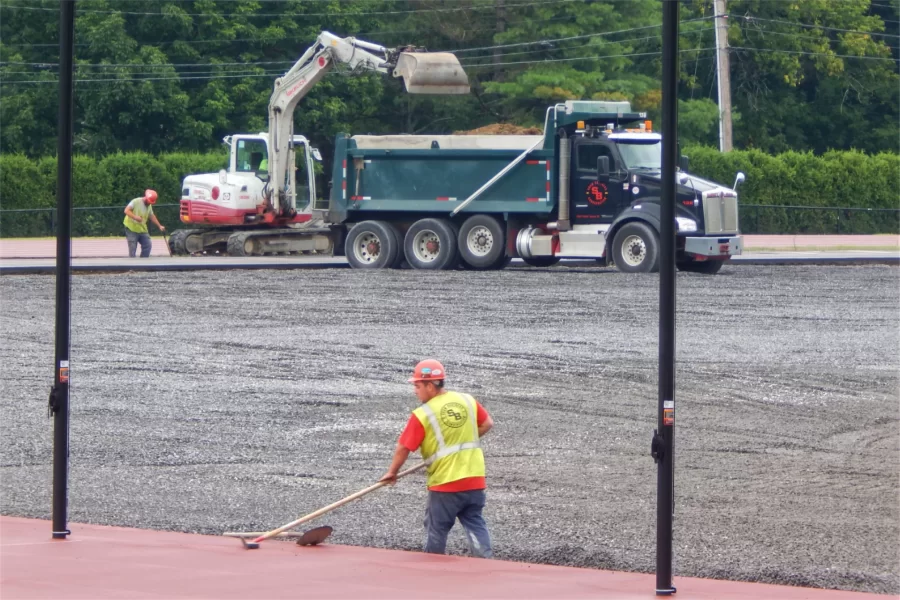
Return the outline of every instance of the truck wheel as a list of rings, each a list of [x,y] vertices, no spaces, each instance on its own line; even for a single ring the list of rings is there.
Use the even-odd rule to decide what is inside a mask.
[[[505,254],[505,241],[504,228],[495,218],[488,215],[474,215],[466,220],[461,226],[457,238],[461,260],[469,266],[475,269],[485,270],[495,268]]]
[[[416,269],[438,270],[455,268],[457,261],[457,245],[453,230],[448,223],[438,219],[427,218],[416,222],[408,230],[404,239],[404,254],[409,265]]]
[[[616,234],[614,238],[612,251],[615,264],[620,271],[633,273],[638,272],[658,272],[658,239],[654,230],[649,226],[640,222],[631,222],[624,225]]]
[[[397,249],[396,256],[393,263],[388,267],[392,269],[402,269],[405,258],[403,247],[404,236],[397,226],[392,224],[388,224],[395,239],[395,244]]]
[[[393,228],[389,223],[378,221],[365,221],[355,225],[348,234],[345,243],[345,255],[352,268],[373,269],[389,268],[394,265],[399,249]]]
[[[677,266],[680,271],[691,272],[710,275],[718,273],[721,269],[725,262],[724,260],[708,260],[704,261],[688,260],[677,262]]]

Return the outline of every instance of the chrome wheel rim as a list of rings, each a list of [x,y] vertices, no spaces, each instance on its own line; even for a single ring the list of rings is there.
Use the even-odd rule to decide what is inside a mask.
[[[637,267],[643,263],[646,257],[647,251],[645,242],[639,235],[630,235],[623,241],[621,254],[624,261],[628,266]]]
[[[481,257],[487,256],[491,251],[494,241],[491,231],[486,226],[476,226],[469,231],[466,237],[467,248],[471,254]]]

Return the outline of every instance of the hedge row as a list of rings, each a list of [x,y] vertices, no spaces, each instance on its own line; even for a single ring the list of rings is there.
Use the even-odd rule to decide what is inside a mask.
[[[743,171],[747,178],[740,188],[742,230],[747,233],[899,233],[900,228],[900,156],[893,154],[866,155],[860,152],[829,152],[822,156],[792,152],[774,156],[753,150],[722,154],[712,147],[692,147],[683,151],[690,159],[690,172],[730,186],[737,171]],[[123,206],[150,186],[160,194],[159,218],[168,226],[177,226],[177,207],[182,179],[188,174],[216,172],[227,163],[227,155],[223,153],[196,154],[174,153],[155,156],[144,153],[118,153],[99,160],[84,156],[73,157],[73,235],[116,235],[120,233]],[[55,229],[55,218],[57,161],[55,156],[32,160],[20,155],[0,155],[0,237],[53,236]],[[846,210],[818,210],[777,208],[771,206],[842,207]],[[856,210],[852,209],[893,209],[889,210]]]
[[[832,151],[820,156],[809,153],[789,152],[773,156],[756,150],[738,151],[722,154],[717,149],[706,147],[691,147],[682,152],[690,158],[690,171],[708,179],[731,186],[738,171],[745,172],[746,181],[738,187],[741,207],[741,229],[746,233],[900,233],[900,155],[887,153],[871,155],[855,151]],[[819,210],[771,207],[772,205],[810,207],[841,207],[845,210]]]

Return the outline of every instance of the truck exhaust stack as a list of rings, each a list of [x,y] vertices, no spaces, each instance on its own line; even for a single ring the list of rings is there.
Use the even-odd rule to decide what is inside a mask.
[[[469,94],[470,88],[467,75],[460,64],[456,56],[451,53],[434,53],[402,52],[399,57],[393,72],[394,77],[403,77],[406,91],[413,94],[439,94],[452,95]]]

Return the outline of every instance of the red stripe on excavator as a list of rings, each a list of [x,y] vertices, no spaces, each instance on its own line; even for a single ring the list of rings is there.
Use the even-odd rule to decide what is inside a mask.
[[[530,197],[526,198],[527,203],[528,202],[540,202],[541,200],[541,198],[533,197]]]

